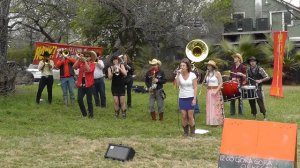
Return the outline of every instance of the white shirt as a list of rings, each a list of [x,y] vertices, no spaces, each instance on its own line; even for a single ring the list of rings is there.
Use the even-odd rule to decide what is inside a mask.
[[[49,60],[49,63],[47,64],[46,65],[42,59],[39,63],[38,68],[39,71],[41,71],[41,76],[46,76],[53,75],[53,71],[52,70],[54,66],[54,64],[53,60]],[[50,68],[49,65],[53,66]]]
[[[100,78],[104,77],[103,71],[104,67],[104,64],[102,60],[98,60],[98,62],[96,64],[94,72],[94,79]]]
[[[187,98],[194,97],[194,93],[193,80],[196,79],[196,75],[192,72],[189,72],[188,78],[185,80],[180,73],[179,78],[179,98]]]
[[[219,84],[219,82],[215,74],[215,72],[210,72],[207,77],[206,79],[207,85],[208,86],[218,86]]]

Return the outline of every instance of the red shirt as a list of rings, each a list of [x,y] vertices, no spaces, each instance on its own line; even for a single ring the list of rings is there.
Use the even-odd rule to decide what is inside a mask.
[[[244,74],[246,74],[246,67],[242,64],[240,64],[237,68],[236,65],[233,65],[231,68],[231,72],[235,73],[240,72]],[[246,81],[244,77],[234,74],[231,73],[230,76],[232,78],[236,78],[239,82],[239,83],[243,85],[243,83],[244,85]]]
[[[84,76],[83,76],[85,73],[85,87],[87,87],[88,88],[93,86],[94,82],[94,77],[95,63],[93,62],[88,62],[89,67],[89,71],[85,71],[85,63],[83,62],[79,62],[77,66],[78,69],[79,67],[79,73],[78,78],[76,82],[76,86],[79,87],[81,87],[82,83],[82,80]]]
[[[70,69],[72,65],[76,62],[76,60],[71,58],[67,58],[63,61],[64,60],[60,60],[56,61],[56,67],[63,71],[64,72],[59,73],[62,74],[59,76],[64,77],[69,77],[74,75],[75,74],[71,74]],[[64,67],[61,67],[62,66]]]

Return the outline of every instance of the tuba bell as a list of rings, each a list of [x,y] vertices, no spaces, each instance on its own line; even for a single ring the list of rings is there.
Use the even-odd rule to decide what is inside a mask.
[[[186,45],[185,51],[187,56],[191,61],[196,62],[200,62],[204,60],[207,56],[209,51],[209,49],[206,43],[203,41],[199,39],[195,39],[191,41]]]

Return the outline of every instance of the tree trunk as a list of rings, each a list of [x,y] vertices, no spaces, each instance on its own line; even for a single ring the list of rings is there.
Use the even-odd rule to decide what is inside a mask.
[[[16,72],[14,64],[10,63],[10,64],[7,63],[7,59],[8,39],[8,25],[9,19],[8,17],[10,4],[11,0],[3,0],[1,1],[0,2],[0,50],[0,95],[6,95],[10,92],[14,90],[15,86],[15,76],[16,76],[15,72]]]
[[[9,22],[8,16],[9,12],[10,0],[2,0],[0,3],[0,39],[0,72],[5,64],[6,64],[7,60],[7,51],[8,33],[8,20]]]

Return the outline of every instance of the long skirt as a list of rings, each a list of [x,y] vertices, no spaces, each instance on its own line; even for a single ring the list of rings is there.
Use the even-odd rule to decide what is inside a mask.
[[[206,124],[209,125],[215,126],[219,125],[223,125],[224,119],[224,109],[222,92],[220,91],[214,95],[213,96],[213,91],[216,89],[209,89],[207,90],[206,101]]]

